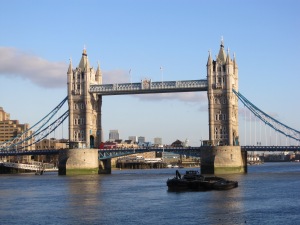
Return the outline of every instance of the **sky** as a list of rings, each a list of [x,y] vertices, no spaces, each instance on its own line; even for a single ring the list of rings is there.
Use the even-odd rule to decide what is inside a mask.
[[[10,114],[10,119],[17,119],[21,123],[35,124],[47,114],[67,96],[67,71],[70,58],[74,67],[78,66],[83,49],[86,48],[90,63],[95,69],[99,61],[103,76],[103,83],[139,82],[145,78],[160,81],[206,79],[206,66],[209,50],[215,60],[220,47],[220,41],[223,36],[225,48],[229,48],[231,56],[235,53],[239,69],[239,91],[254,104],[283,123],[300,131],[299,111],[300,81],[299,59],[300,45],[300,0],[217,0],[213,1],[201,0],[94,0],[61,1],[57,0],[33,1],[1,0],[0,27],[0,107]],[[155,137],[161,137],[164,144],[169,144],[178,139],[182,141],[188,138],[190,146],[199,146],[201,140],[208,139],[208,106],[206,92],[124,96],[107,96],[103,97],[102,115],[104,139],[108,139],[109,130],[118,129],[122,139],[126,139],[130,136],[143,136],[152,143]],[[274,140],[274,135],[269,131],[268,135],[257,134],[258,124],[244,113],[245,107],[239,102],[240,145],[253,144]],[[66,137],[67,132],[63,132],[59,138]],[[68,129],[65,123],[63,130]]]

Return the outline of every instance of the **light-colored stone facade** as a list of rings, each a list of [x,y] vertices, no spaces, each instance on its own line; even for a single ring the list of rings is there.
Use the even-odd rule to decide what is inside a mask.
[[[18,120],[10,120],[10,114],[5,112],[1,106],[0,109],[0,144],[2,147],[1,143],[11,140],[30,128],[29,124],[25,123],[26,124],[20,124]],[[31,135],[32,135],[32,131],[29,131],[21,136],[18,140],[13,143],[21,142],[23,142],[21,144],[17,145],[14,146],[14,149],[30,150],[34,150],[35,149],[33,144],[31,144],[35,141],[33,139],[29,139],[25,141],[22,140],[24,140]],[[11,145],[12,143],[8,143],[8,145]]]
[[[209,114],[209,139],[212,146],[224,145],[237,146],[239,145],[238,116],[238,97],[233,93],[232,89],[238,90],[238,68],[235,57],[231,60],[229,50],[225,54],[223,39],[221,42],[219,53],[216,60],[212,60],[211,54],[209,54],[207,65],[207,71],[208,89],[207,93],[209,105],[208,104]]]
[[[84,48],[81,60],[77,68],[75,69],[72,68],[72,63],[70,60],[69,68],[67,73],[68,81],[68,93],[69,115],[69,136],[70,142],[75,143],[80,143],[80,146],[87,148],[97,148],[102,139],[101,117],[101,113],[102,97],[96,94],[89,93],[90,84],[102,84],[102,76],[99,64],[96,71],[90,67],[86,51]]]
[[[208,98],[209,122],[209,141],[205,141],[206,145],[201,149],[201,174],[215,174],[238,173],[243,173],[247,171],[247,166],[244,152],[241,151],[241,147],[239,146],[238,113],[238,97],[234,94],[233,89],[238,92],[238,68],[235,56],[231,60],[229,50],[225,54],[223,39],[221,42],[219,53],[215,61],[213,60],[210,52],[207,63],[207,73],[208,89],[207,94]]]

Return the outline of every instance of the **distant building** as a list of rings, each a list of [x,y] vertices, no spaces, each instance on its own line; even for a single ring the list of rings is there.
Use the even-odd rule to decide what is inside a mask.
[[[128,139],[133,141],[134,142],[138,142],[138,140],[137,136],[129,136]]]
[[[138,143],[144,143],[145,141],[145,137],[141,136],[139,136],[138,139]]]
[[[110,130],[109,133],[109,141],[112,141],[119,140],[119,134],[118,130]]]
[[[0,121],[9,120],[10,120],[10,114],[5,112],[1,106],[0,109]]]
[[[5,112],[1,106],[0,108],[0,145],[2,141],[3,142],[10,140],[20,135],[25,131],[29,129],[29,124],[20,124],[18,120],[10,120],[10,114]],[[13,148],[17,149],[30,150],[34,150],[34,146],[33,144],[34,140],[31,138],[18,145],[17,145]],[[25,133],[21,138],[20,136],[20,142],[25,139],[31,135],[32,135],[32,131]]]
[[[35,149],[39,150],[56,149],[65,149],[67,148],[68,140],[64,139],[60,139],[60,140],[53,138],[49,138],[51,139],[44,139],[40,141],[35,144]]]
[[[181,141],[177,139],[177,140],[170,145],[173,147],[183,147],[184,145],[185,144]]]
[[[158,137],[154,138],[154,145],[162,145],[162,139],[163,138]]]

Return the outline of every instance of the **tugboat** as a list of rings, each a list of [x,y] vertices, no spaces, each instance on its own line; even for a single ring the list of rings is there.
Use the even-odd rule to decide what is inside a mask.
[[[234,188],[238,186],[238,182],[236,181],[229,181],[223,178],[214,176],[207,176],[200,175],[198,171],[186,171],[186,174],[182,176],[181,175],[178,170],[176,170],[176,174],[174,178],[170,179],[168,179],[166,183],[167,183],[168,189],[170,191],[198,191],[219,190],[228,190]]]
[[[181,191],[198,189],[202,189],[202,183],[201,183],[204,179],[205,178],[196,171],[186,171],[186,174],[182,176],[181,175],[178,170],[176,170],[176,174],[174,178],[172,179],[168,179],[167,184],[169,192],[170,191]]]

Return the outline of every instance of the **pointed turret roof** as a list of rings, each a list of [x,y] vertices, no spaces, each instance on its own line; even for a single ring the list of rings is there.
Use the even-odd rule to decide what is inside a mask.
[[[211,55],[211,51],[209,49],[209,56],[208,57],[207,66],[210,65],[211,65],[212,61]]]
[[[69,61],[71,62],[69,64],[68,73],[71,73],[72,71],[72,60],[71,57]]]
[[[98,63],[96,74],[99,75],[101,74],[100,65],[99,60],[98,62],[97,65]]]
[[[100,63],[98,61],[98,65],[97,70],[95,76],[97,82],[101,84],[102,84],[102,75],[100,67]]]
[[[222,37],[221,42],[219,53],[217,57],[217,61],[221,62],[223,65],[226,61],[226,54],[224,48],[224,42]]]
[[[234,52],[233,57],[233,61],[234,67],[238,67],[237,66],[236,56]]]
[[[79,64],[78,68],[81,68],[82,71],[88,70],[90,67],[90,66],[87,55],[85,47],[83,50],[82,57]]]
[[[232,63],[230,56],[229,48],[228,47],[227,52],[226,64],[228,64]]]

